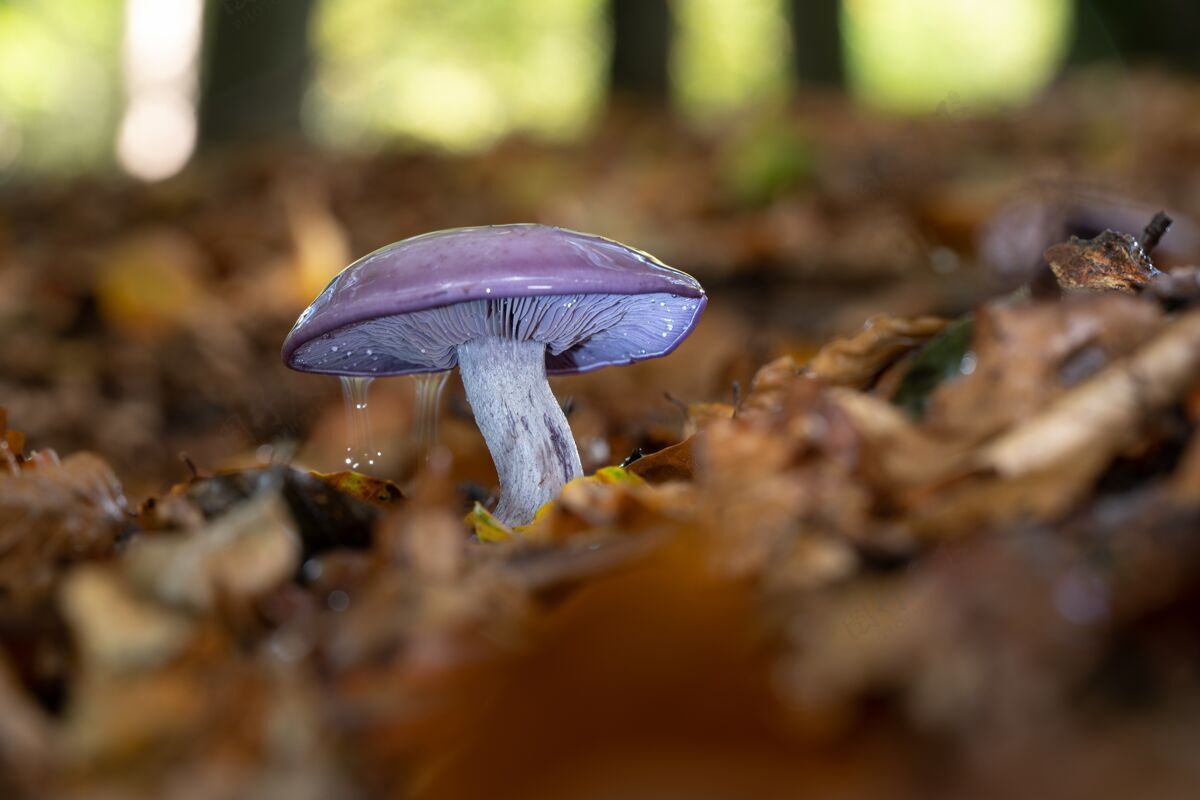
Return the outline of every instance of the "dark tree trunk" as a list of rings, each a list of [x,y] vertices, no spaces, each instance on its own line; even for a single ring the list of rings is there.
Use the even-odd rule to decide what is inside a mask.
[[[1200,47],[1196,40],[1196,33],[1200,28],[1200,4],[1193,0],[1146,0],[1137,4],[1125,0],[1078,0],[1075,9],[1075,34],[1069,63],[1075,65],[1106,61],[1124,62],[1132,64],[1155,63],[1194,73],[1200,72]]]
[[[613,41],[610,68],[610,86],[615,94],[651,98],[665,98],[669,92],[669,57],[673,24],[673,19],[667,0],[609,0],[609,14]]]
[[[839,87],[843,84],[844,74],[839,0],[790,0],[789,7],[797,78],[801,83]]]
[[[210,0],[206,19],[204,64],[201,87],[199,132],[201,147],[265,138],[275,139],[299,135],[301,102],[310,77],[309,42],[309,21],[314,0]]]

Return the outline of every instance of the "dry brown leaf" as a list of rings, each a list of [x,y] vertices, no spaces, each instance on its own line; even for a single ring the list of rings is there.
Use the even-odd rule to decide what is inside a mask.
[[[1086,241],[1073,236],[1068,242],[1052,245],[1043,255],[1063,289],[1112,290],[1132,292],[1143,287],[1160,274],[1138,241],[1131,235],[1107,230],[1094,238]]]
[[[1125,360],[1114,364],[1058,400],[1034,417],[987,446],[979,455],[978,462],[981,467],[993,469],[1003,476],[1016,477],[1098,454],[1109,458],[1137,437],[1150,416],[1181,397],[1200,373],[1200,312],[1190,312],[1173,321],[1160,333]]]
[[[697,437],[704,436],[701,432],[678,443],[638,459],[629,464],[628,471],[640,477],[649,483],[656,484],[674,481],[689,481],[693,479],[695,462],[693,451]]]
[[[738,416],[752,416],[756,414],[777,412],[781,407],[786,394],[801,376],[800,370],[794,358],[789,355],[785,355],[761,367],[754,375],[749,391],[737,410]]]
[[[60,594],[60,605],[87,669],[107,671],[135,670],[160,665],[178,653],[193,634],[194,624],[187,616],[135,595],[116,570],[106,566],[86,565],[72,571],[64,582]]]
[[[59,462],[49,458],[35,459],[17,474],[0,474],[0,587],[8,598],[18,603],[35,600],[51,588],[61,571],[72,562],[104,556],[110,552],[117,536],[127,525],[126,501],[119,482],[110,467],[98,457],[89,453],[78,453]]]
[[[687,404],[687,417],[683,431],[683,438],[688,438],[702,431],[714,421],[732,417],[735,412],[734,406],[726,403],[694,403]]]
[[[1032,415],[1056,397],[1129,352],[1153,335],[1163,325],[1161,312],[1155,303],[1121,294],[1109,293],[1064,298],[1061,302],[991,303],[977,311],[969,356],[973,365],[971,373],[941,384],[930,396],[924,428],[939,438],[962,444],[977,443]]]
[[[199,530],[141,538],[132,544],[122,561],[123,573],[136,589],[168,605],[198,611],[211,609],[220,597],[251,598],[277,585],[294,574],[300,562],[301,544],[295,523],[279,493],[271,492],[240,504]]]
[[[932,338],[945,329],[949,321],[938,317],[920,317],[912,318],[885,316],[881,315],[869,319],[858,332],[851,336],[836,339],[823,347],[807,366],[808,373],[831,384],[859,389],[867,388],[880,373],[901,356]]]

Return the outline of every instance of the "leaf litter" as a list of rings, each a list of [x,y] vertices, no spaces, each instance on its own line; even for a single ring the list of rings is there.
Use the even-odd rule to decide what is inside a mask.
[[[487,510],[492,480],[460,407],[448,403],[444,451],[396,483],[353,473],[318,474],[259,456],[240,468],[193,476],[135,506],[131,459],[32,451],[18,429],[27,416],[39,431],[87,430],[80,440],[103,452],[152,454],[170,419],[205,419],[189,441],[205,454],[239,451],[266,430],[284,452],[288,437],[332,427],[302,383],[284,376],[286,403],[268,410],[247,376],[291,309],[292,271],[319,286],[321,252],[348,248],[317,182],[285,202],[300,264],[274,264],[252,293],[233,265],[255,246],[256,198],[229,212],[200,204],[189,222],[204,243],[148,230],[100,257],[98,309],[113,339],[37,361],[38,341],[23,330],[3,355],[6,371],[46,387],[45,403],[24,403],[0,423],[0,795],[19,797],[509,797],[686,796],[1003,797],[1040,786],[1044,796],[1190,796],[1200,779],[1189,750],[1200,711],[1200,642],[1193,625],[1200,591],[1200,298],[1194,267],[1154,268],[1160,251],[1124,232],[1074,239],[1028,241],[1012,263],[1044,252],[1051,288],[973,297],[968,315],[930,316],[899,292],[843,327],[858,330],[818,348],[761,339],[727,318],[700,342],[671,388],[679,402],[630,403],[644,371],[581,379],[572,422],[591,468],[523,530],[506,529]],[[773,187],[772,204],[716,225],[695,225],[704,175],[669,162],[606,175],[599,190],[618,194],[635,175],[648,186],[615,230],[653,245],[657,227],[673,228],[692,258],[740,271],[803,251],[793,227],[827,230],[835,263],[858,276],[897,254],[892,239],[864,244],[846,231],[897,229],[895,208],[862,214],[856,187],[818,213]],[[402,234],[430,227],[429,197],[361,201],[365,229],[399,238],[377,207],[412,207]],[[954,205],[936,192],[914,199],[926,230],[961,227]],[[222,275],[221,293],[258,298],[268,317],[257,321],[224,308],[203,269]],[[366,185],[435,185],[447,167],[414,161],[424,180],[345,182],[366,198]],[[501,158],[474,164],[473,190],[507,168]],[[153,276],[159,292],[140,291],[147,257],[172,265]],[[52,293],[40,293],[44,316],[75,325]],[[168,361],[197,364],[192,375],[146,359],[147,341]],[[108,384],[122,381],[140,405],[107,401]],[[191,312],[158,301],[166,294],[195,300]],[[70,367],[47,379],[44,362]]]

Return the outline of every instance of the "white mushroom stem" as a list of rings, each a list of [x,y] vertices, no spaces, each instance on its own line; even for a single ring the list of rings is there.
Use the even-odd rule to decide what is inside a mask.
[[[545,368],[546,347],[545,343],[498,337],[483,337],[466,342],[457,348],[459,366],[467,397],[497,469],[501,494],[495,515],[508,525],[528,524],[543,504],[556,498],[567,482],[582,475],[580,458],[566,418],[548,385]]]

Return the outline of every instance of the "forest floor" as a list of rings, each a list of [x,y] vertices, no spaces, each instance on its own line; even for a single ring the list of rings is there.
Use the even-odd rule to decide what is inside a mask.
[[[342,159],[289,149],[239,152],[151,188],[109,179],[6,188],[0,205],[0,703],[0,793],[41,798],[661,797],[1007,797],[1030,789],[1045,797],[1193,797],[1200,783],[1192,739],[1200,711],[1200,233],[1200,87],[1154,75],[1066,82],[1033,108],[1000,117],[954,107],[916,121],[874,117],[830,98],[802,97],[790,112],[703,132],[634,108],[613,113],[584,145],[513,142],[471,158],[401,152]],[[572,483],[529,527],[512,531],[486,513],[496,476],[456,379],[444,397],[438,447],[426,463],[413,444],[414,391],[410,379],[376,380],[369,404],[383,457],[371,477],[337,472],[349,434],[334,380],[286,371],[278,350],[296,315],[353,256],[427,229],[531,220],[598,232],[650,251],[704,283],[711,306],[693,336],[668,358],[555,381],[589,476]],[[1160,241],[1144,229],[1161,208],[1175,220]]]

